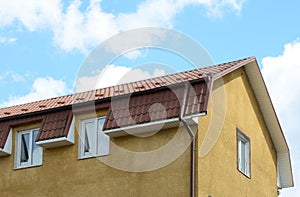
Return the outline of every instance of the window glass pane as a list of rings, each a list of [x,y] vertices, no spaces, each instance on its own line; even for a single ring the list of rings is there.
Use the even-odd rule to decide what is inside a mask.
[[[98,127],[99,125],[98,130],[101,130],[102,132],[105,120],[105,118],[102,118],[98,120]]]
[[[94,131],[95,132],[94,128],[94,124],[93,122],[89,122],[85,124],[84,139],[84,151],[85,155],[87,153],[93,154],[94,150],[93,145],[94,145],[93,141],[95,140],[93,136]]]
[[[83,158],[101,156],[108,155],[109,153],[109,144],[110,140],[109,136],[104,133],[102,129],[105,121],[105,118],[101,117],[102,118],[93,118],[85,120],[82,120],[82,125],[81,127],[82,129],[80,133],[81,141],[79,151],[80,149],[79,155],[80,153],[79,158]]]
[[[32,143],[32,164],[34,165],[38,165],[42,163],[42,147],[38,146],[35,141],[38,134],[38,130],[34,130],[33,133],[32,138],[33,136]]]
[[[88,137],[87,129],[85,129],[85,133],[84,148],[84,152],[89,152],[90,150],[89,138]]]
[[[241,141],[239,137],[238,140],[238,167],[240,171],[241,169],[241,164],[242,166],[241,162],[242,164],[241,157]]]
[[[22,134],[21,137],[21,153],[20,157],[21,157],[20,159],[21,163],[24,162],[28,162],[29,158],[29,148],[30,134],[28,133],[24,134]]]
[[[105,119],[103,118],[102,118],[98,120],[98,145],[97,149],[98,147],[97,153],[98,151],[98,156],[108,155],[109,153],[109,149],[110,137],[103,132],[103,127]]]
[[[250,177],[250,142],[249,138],[242,133],[238,130],[237,136],[238,148],[238,167],[239,171],[246,175],[246,176]]]
[[[240,149],[241,153],[240,156],[241,154],[240,160],[241,158],[241,164],[240,168],[241,166],[241,171],[244,172],[245,172],[246,168],[245,152],[245,144],[242,140],[240,144],[241,144],[241,148]]]

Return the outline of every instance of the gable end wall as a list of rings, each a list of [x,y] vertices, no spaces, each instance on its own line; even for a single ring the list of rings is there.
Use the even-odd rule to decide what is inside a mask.
[[[220,133],[217,141],[207,154],[199,156],[206,147],[202,145],[210,126],[215,133],[218,129],[214,125],[210,125],[210,118],[218,119],[218,115],[212,116],[213,106],[219,106],[218,102],[222,101],[222,99],[216,99],[220,92],[220,87],[217,87],[218,81],[214,84],[212,96],[209,105],[208,115],[204,117],[199,117],[198,146],[198,157],[197,186],[198,196],[277,196],[276,152],[256,99],[250,85],[244,68],[240,68],[235,71],[224,76],[223,79],[225,89],[225,98],[226,116]],[[239,129],[250,138],[251,178],[247,177],[238,171],[237,166],[237,150],[236,129]],[[213,137],[218,135],[214,133]]]

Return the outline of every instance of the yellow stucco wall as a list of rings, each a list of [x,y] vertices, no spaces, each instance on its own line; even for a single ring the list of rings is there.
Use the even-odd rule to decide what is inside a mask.
[[[78,133],[76,129],[75,134],[75,145],[49,149],[43,149],[43,166],[14,170],[14,155],[3,157],[0,158],[0,196],[97,196],[188,196],[190,191],[190,149],[187,149],[184,154],[172,163],[160,169],[148,172],[141,172],[137,173],[121,171],[106,165],[96,158],[78,160]],[[126,149],[138,151],[148,151],[152,149],[156,149],[158,145],[163,145],[172,139],[176,130],[172,129],[167,129],[147,138],[127,137],[122,137],[111,140]],[[14,128],[13,133],[13,153],[14,153],[16,131],[39,127],[39,123],[34,125],[27,125],[23,127]],[[87,114],[75,117],[78,126],[78,120],[90,117],[93,114]],[[102,115],[107,112],[103,111],[97,114]]]
[[[197,142],[200,148],[197,150],[198,158],[198,170],[197,174],[198,196],[205,197],[209,195],[213,197],[226,196],[277,196],[276,158],[276,152],[254,95],[249,83],[247,76],[243,68],[241,68],[223,77],[224,88],[226,101],[225,99],[226,114],[221,132],[216,143],[212,147],[209,151],[203,151],[208,154],[200,154],[201,150],[201,146],[207,133],[212,116],[213,106],[220,106],[221,99],[211,99],[207,116],[199,118],[199,128]],[[238,128],[250,138],[251,156],[251,178],[247,177],[237,170],[237,142],[236,129]],[[212,96],[220,96],[221,89],[218,85],[213,88],[215,93]],[[218,115],[212,118],[220,119]],[[212,132],[217,132],[217,128]]]

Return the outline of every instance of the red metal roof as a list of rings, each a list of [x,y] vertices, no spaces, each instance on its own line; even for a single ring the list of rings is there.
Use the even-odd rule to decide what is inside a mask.
[[[36,141],[38,141],[56,138],[61,137],[67,137],[69,129],[70,128],[73,115],[72,110],[61,110],[63,111],[50,112],[42,115],[32,116],[8,120],[6,121],[0,121],[0,148],[3,148],[5,144],[7,138],[11,127],[15,127],[20,126],[25,124],[36,123],[40,122],[41,123],[41,127],[38,135],[36,139]]]
[[[179,115],[180,107],[179,103],[182,98],[179,94],[175,96],[173,92],[165,88],[187,82],[194,83],[193,88],[197,96],[188,94],[185,112],[186,115],[200,112],[205,110],[207,106],[208,96],[210,91],[206,84],[198,81],[198,85],[193,82],[209,76],[215,78],[225,74],[252,61],[256,61],[254,57],[250,57],[244,59],[209,67],[192,70],[140,81],[84,92],[25,104],[8,107],[0,109],[0,148],[4,147],[9,132],[9,128],[18,125],[36,121],[42,122],[41,130],[36,140],[44,140],[53,138],[66,136],[69,129],[72,114],[71,109],[82,110],[81,106],[91,102],[97,102],[96,106],[109,108],[109,103],[111,99],[117,98],[117,103],[120,107],[124,106],[123,99],[118,100],[119,97],[133,94],[129,106],[130,115],[135,123],[140,123],[149,122],[151,115],[152,120],[158,120],[163,118],[160,113],[162,111],[152,111],[149,115],[148,110],[153,102],[162,104],[166,110],[165,118],[171,118]],[[120,108],[117,115],[113,112],[111,107],[106,122],[105,129],[117,128],[116,123],[120,126],[131,125],[125,122],[129,120]]]
[[[35,102],[18,105],[13,106],[0,109],[0,120],[6,118],[27,114],[49,110],[66,106],[69,106],[96,100],[100,101],[106,98],[138,92],[154,89],[156,88],[168,86],[182,82],[196,80],[203,77],[212,76],[216,75],[230,68],[255,60],[256,59],[252,57],[213,66],[182,72],[164,76],[143,80],[141,81],[118,85],[114,86],[85,92],[68,95],[44,100]]]
[[[40,141],[45,140],[62,137],[67,137],[69,129],[71,125],[73,114],[71,110],[64,110],[56,112],[47,114],[43,119],[41,128],[36,139],[36,141]]]
[[[186,104],[182,105],[184,94],[185,88],[185,84],[181,84],[176,87],[167,88],[162,90],[155,91],[150,91],[143,94],[133,95],[129,98],[130,97],[123,97],[115,99],[112,99],[110,108],[103,129],[106,130],[129,126],[139,124],[174,118],[179,117],[180,112],[184,106],[184,115],[190,115],[207,111],[207,106],[208,98],[210,87],[209,88],[210,83],[206,83],[206,81],[202,81],[197,83],[190,86],[187,95]]]
[[[5,144],[7,138],[9,134],[10,128],[13,127],[21,126],[21,125],[33,123],[40,122],[43,120],[44,116],[39,116],[39,115],[37,116],[31,116],[15,119],[8,120],[6,121],[1,121],[0,119],[0,148],[3,148]]]

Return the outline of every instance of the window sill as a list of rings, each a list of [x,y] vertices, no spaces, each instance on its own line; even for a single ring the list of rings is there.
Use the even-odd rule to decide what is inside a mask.
[[[78,157],[78,160],[82,160],[86,159],[95,158],[102,157],[110,155],[108,154],[106,155],[98,155],[90,156]]]
[[[34,165],[24,166],[14,167],[14,170],[18,170],[22,169],[29,168],[39,167],[43,165],[44,164],[37,164],[39,165]]]
[[[248,175],[242,171],[238,169],[239,172],[246,177],[246,178],[251,179],[251,175]]]

